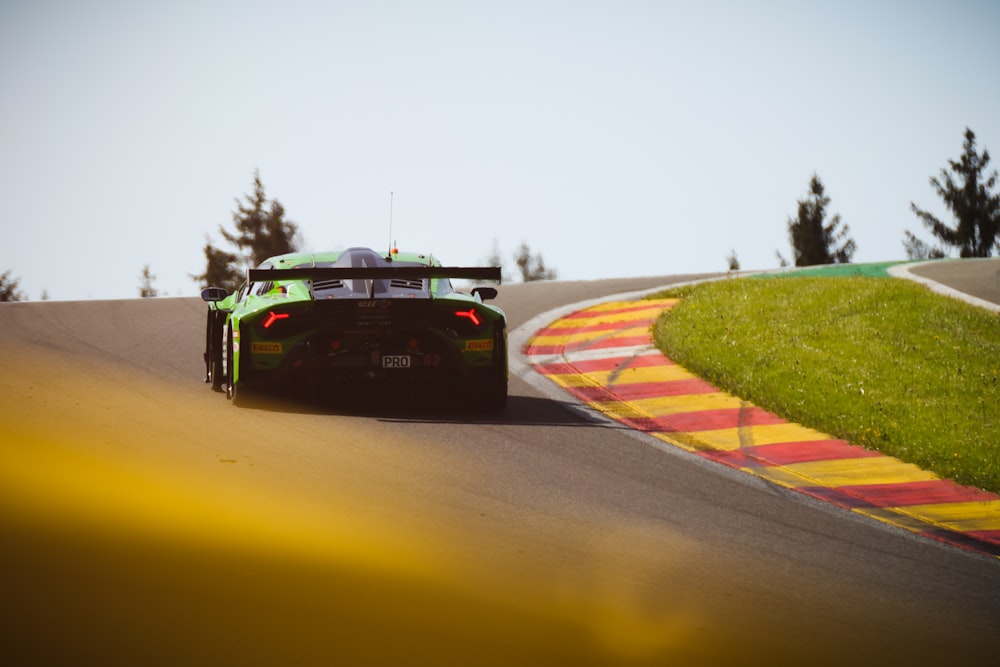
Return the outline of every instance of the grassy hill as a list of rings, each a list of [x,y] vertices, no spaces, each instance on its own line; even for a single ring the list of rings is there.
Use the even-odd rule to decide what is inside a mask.
[[[911,281],[887,277],[887,264],[821,268],[777,274],[782,279],[734,278],[675,289],[655,296],[682,296],[681,302],[661,316],[653,332],[658,346],[672,359],[721,388],[785,418],[912,463],[964,484],[1000,493],[1000,319],[996,314],[935,293]]]

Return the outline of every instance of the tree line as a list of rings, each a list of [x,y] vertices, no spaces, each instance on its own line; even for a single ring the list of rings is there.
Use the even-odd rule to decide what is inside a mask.
[[[994,191],[998,181],[998,171],[988,171],[990,156],[985,148],[978,153],[974,131],[966,127],[962,154],[958,160],[949,160],[947,168],[941,170],[939,177],[930,177],[930,184],[955,218],[951,225],[911,202],[911,209],[937,242],[926,242],[909,230],[905,230],[902,244],[908,260],[945,258],[953,248],[963,258],[992,256],[993,248],[1000,245],[1000,195]],[[849,228],[837,214],[827,219],[827,210],[830,200],[818,175],[814,173],[810,181],[806,197],[798,201],[797,215],[786,222],[795,267],[823,264],[849,263],[857,249],[856,243],[849,235]],[[740,270],[739,261],[734,249],[726,258],[729,270]],[[788,266],[788,261],[776,250],[780,266]]]
[[[230,248],[219,248],[208,238],[203,249],[206,265],[205,271],[191,277],[202,286],[222,287],[231,292],[241,285],[248,269],[257,266],[269,257],[299,251],[304,243],[298,225],[285,217],[285,207],[277,200],[268,200],[258,171],[254,174],[253,191],[236,201],[236,209],[232,214],[232,231],[219,225],[218,232]],[[533,252],[526,242],[522,242],[511,256],[523,281],[549,280],[557,276],[556,270],[546,265],[541,253]],[[494,249],[487,261],[489,265],[503,267],[504,263],[495,239]]]
[[[995,191],[998,181],[998,170],[989,171],[990,156],[986,148],[978,153],[974,131],[966,127],[962,155],[942,169],[939,176],[930,178],[930,184],[955,218],[950,225],[911,201],[911,210],[937,242],[926,242],[907,229],[902,242],[908,259],[915,260],[947,257],[949,250],[956,249],[960,257],[991,257],[994,247],[1000,246],[1000,195]],[[302,240],[298,225],[285,218],[285,209],[278,200],[268,200],[258,170],[254,173],[253,192],[236,201],[231,230],[219,225],[219,232],[229,248],[218,248],[209,237],[204,247],[205,272],[190,276],[203,286],[217,286],[232,291],[240,285],[247,269],[258,265],[268,257],[299,250]],[[814,173],[809,182],[807,195],[799,201],[796,216],[788,219],[786,225],[795,266],[849,263],[858,247],[838,214],[826,218],[830,200],[818,175]],[[547,266],[541,254],[534,251],[523,241],[511,255],[521,281],[551,280],[557,277],[556,269]],[[9,270],[0,275],[0,301],[20,301],[26,299],[17,279]],[[139,295],[143,297],[157,296],[158,292],[152,284],[156,277],[146,264],[140,277]],[[505,267],[498,243],[495,238],[487,264]],[[740,270],[739,260],[734,249],[726,259],[730,270]],[[781,267],[789,262],[776,250]]]

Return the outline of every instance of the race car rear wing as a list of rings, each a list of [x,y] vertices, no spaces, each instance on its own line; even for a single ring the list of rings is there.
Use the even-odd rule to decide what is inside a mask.
[[[454,278],[494,281],[499,283],[501,279],[501,267],[445,267],[418,265],[396,266],[342,267],[328,267],[276,269],[251,269],[248,274],[249,283],[289,280],[299,280],[310,281],[310,293],[312,294],[312,285],[320,281],[364,281],[365,287],[356,289],[363,290],[369,300],[376,297],[376,281],[397,279],[402,280],[416,280]],[[481,300],[495,298],[496,292],[495,288],[478,287],[472,290]]]
[[[339,267],[272,269],[249,269],[248,281],[252,283],[281,280],[307,280],[318,281],[322,280],[381,279],[393,278],[417,280],[427,279],[456,278],[472,280],[501,281],[501,267],[446,267],[424,266],[380,266],[376,267]]]

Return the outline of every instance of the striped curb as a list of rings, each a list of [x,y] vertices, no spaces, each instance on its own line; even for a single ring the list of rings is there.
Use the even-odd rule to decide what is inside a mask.
[[[640,301],[611,301],[569,314],[537,332],[526,344],[523,354],[538,373],[550,379],[593,408],[618,421],[676,447],[871,518],[949,544],[1000,558],[1000,496],[960,485],[912,465],[788,421],[712,386],[665,357],[653,344],[651,328],[662,311],[673,306],[677,299],[653,299]]]

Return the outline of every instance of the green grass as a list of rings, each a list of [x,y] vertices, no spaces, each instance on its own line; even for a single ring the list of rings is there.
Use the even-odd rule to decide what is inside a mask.
[[[799,277],[793,280],[731,279],[685,287],[655,296],[682,296],[682,300],[655,324],[655,341],[669,357],[720,388],[790,420],[917,465],[958,482],[1000,493],[1000,318],[995,314],[932,292],[908,280],[868,277]]]

